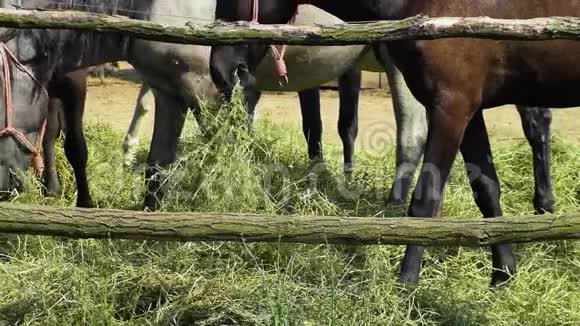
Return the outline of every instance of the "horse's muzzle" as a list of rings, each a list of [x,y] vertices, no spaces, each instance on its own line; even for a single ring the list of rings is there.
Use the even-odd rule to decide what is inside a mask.
[[[12,197],[17,193],[21,193],[27,191],[27,185],[26,178],[22,172],[15,171],[5,166],[0,166],[0,200],[4,200],[8,199]]]

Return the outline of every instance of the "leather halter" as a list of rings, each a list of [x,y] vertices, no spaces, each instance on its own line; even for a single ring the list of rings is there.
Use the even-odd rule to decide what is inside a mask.
[[[40,153],[47,122],[47,118],[44,119],[39,135],[36,146],[28,140],[23,131],[14,127],[13,122],[14,111],[12,95],[12,73],[10,65],[10,60],[14,63],[17,68],[28,75],[34,82],[40,86],[44,94],[48,97],[47,91],[35,77],[16,57],[4,43],[0,42],[0,58],[2,71],[2,75],[4,80],[4,97],[6,109],[6,126],[0,130],[0,137],[13,137],[17,142],[28,150],[32,155],[32,164],[37,174],[42,175],[44,168],[44,164]]]
[[[275,46],[277,45],[270,45],[270,50],[271,54],[274,59],[275,63],[275,70],[280,79],[279,84],[284,87],[288,82],[288,76],[287,67],[284,58],[288,45]],[[259,0],[252,0],[252,16],[250,22],[252,23],[259,24],[258,18],[259,18]],[[292,17],[288,23],[293,23],[297,14],[297,11]]]

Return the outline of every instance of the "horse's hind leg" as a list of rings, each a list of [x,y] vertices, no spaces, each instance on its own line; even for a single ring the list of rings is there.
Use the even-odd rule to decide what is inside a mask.
[[[427,136],[427,129],[426,112],[424,106],[416,100],[409,90],[401,73],[392,62],[385,46],[377,46],[375,49],[375,54],[377,58],[383,65],[387,74],[392,97],[397,128],[396,135],[396,174],[387,201],[387,206],[398,207],[403,206],[407,200],[415,173],[422,156]]]
[[[86,170],[87,161],[88,155],[86,142],[83,131],[83,118],[85,106],[86,92],[86,84],[87,70],[80,70],[66,75],[63,80],[63,85],[65,92],[61,98],[63,105],[63,109],[66,127],[64,147],[66,157],[73,168],[77,185],[77,206],[90,208],[94,206],[90,193]]]
[[[51,197],[58,197],[61,193],[61,186],[56,168],[55,155],[55,150],[56,142],[61,130],[61,126],[59,116],[61,114],[62,104],[59,99],[52,96],[51,94],[48,111],[47,122],[43,143],[43,156],[45,167],[43,178],[44,190],[44,195]]]
[[[136,104],[133,117],[123,143],[124,159],[124,163],[127,165],[131,165],[135,159],[136,149],[139,143],[139,133],[143,121],[146,115],[151,109],[153,97],[152,92],[147,83],[143,83],[136,101]]]
[[[355,143],[358,131],[358,112],[359,96],[361,84],[361,70],[357,67],[346,73],[339,78],[339,89],[340,103],[338,127],[338,131],[342,141],[343,145],[344,164],[343,166],[345,175],[351,176],[353,168],[353,155]]]
[[[479,103],[475,102],[472,98],[457,91],[451,94],[431,94],[427,97],[439,99],[428,111],[429,115],[429,124],[427,144],[421,172],[416,186],[413,193],[411,204],[407,214],[412,217],[432,217],[438,215],[443,199],[444,189],[452,166],[459,149],[466,128],[470,118],[479,107]],[[418,283],[424,250],[424,246],[408,245],[401,266],[400,281],[404,283]]]
[[[322,143],[321,144],[322,132],[322,121],[320,109],[320,92],[319,88],[314,88],[299,92],[299,96],[303,123],[303,132],[308,145],[308,155],[310,160],[323,160]]]
[[[479,208],[485,218],[489,218],[502,216],[502,211],[500,203],[500,196],[501,194],[499,180],[494,165],[487,131],[482,112],[480,110],[473,118],[470,123],[465,132],[461,148],[461,152],[463,156],[475,201]],[[492,285],[498,285],[508,280],[510,276],[514,274],[516,269],[516,261],[511,243],[491,246],[493,264]]]
[[[553,213],[555,203],[551,173],[550,174],[551,160],[551,145],[550,140],[551,136],[550,127],[552,117],[550,109],[546,108],[532,107],[524,107],[518,106],[518,111],[521,117],[523,129],[526,137],[529,143],[532,148],[535,183],[535,193],[533,201],[536,212],[540,214],[548,213]]]

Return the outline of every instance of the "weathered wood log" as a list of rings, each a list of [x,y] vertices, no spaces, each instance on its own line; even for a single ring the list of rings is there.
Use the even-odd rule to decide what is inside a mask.
[[[316,217],[312,216],[294,217],[269,216],[215,213],[152,213],[116,210],[39,207],[5,204],[0,204],[0,233],[60,236],[75,238],[114,238],[146,240],[199,241],[231,241],[354,244],[361,245],[386,244],[413,244],[429,246],[467,246],[476,247],[499,243],[573,239],[580,239],[580,214],[560,216],[536,216],[512,218],[480,219],[439,219],[327,217]]]
[[[451,17],[431,18],[424,16],[417,16],[399,21],[385,21],[361,24],[346,24],[330,26],[268,25],[250,24],[246,22],[230,23],[191,24],[183,27],[170,26],[147,21],[134,20],[122,17],[74,11],[45,11],[0,9],[0,26],[16,28],[59,29],[71,29],[87,31],[122,33],[133,37],[164,42],[210,45],[250,43],[307,45],[336,45],[369,44],[377,42],[412,39],[434,39],[454,37],[470,37],[496,39],[531,40],[580,39],[580,18],[572,17],[557,17],[516,20],[492,19],[488,17],[457,18]]]

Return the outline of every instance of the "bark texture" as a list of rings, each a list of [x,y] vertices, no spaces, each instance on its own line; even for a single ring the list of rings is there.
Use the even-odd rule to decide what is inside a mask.
[[[449,17],[431,18],[424,16],[417,16],[398,21],[384,21],[360,24],[343,24],[327,26],[279,25],[262,25],[245,22],[230,23],[192,24],[183,27],[169,26],[148,21],[134,20],[122,17],[75,11],[45,11],[0,9],[0,26],[14,28],[57,29],[71,29],[88,32],[107,32],[120,33],[143,39],[175,43],[209,45],[222,45],[246,43],[308,45],[341,45],[368,44],[378,42],[411,39],[434,39],[454,37],[470,37],[494,39],[531,40],[542,40],[565,39],[576,40],[580,39],[580,18],[572,17],[555,17],[517,20],[494,19],[487,17],[475,17],[465,18]],[[0,39],[4,37],[0,31]]]
[[[217,213],[154,213],[114,210],[46,207],[0,204],[0,233],[7,233],[61,236],[73,238],[107,238],[167,240],[176,241],[233,241],[354,244],[358,245],[391,244],[395,245],[412,244],[430,246],[464,246],[477,247],[500,243],[515,243],[551,240],[580,239],[580,214],[557,216],[537,216],[510,218],[480,219],[448,219],[325,217],[302,216],[298,217],[267,216]]]

